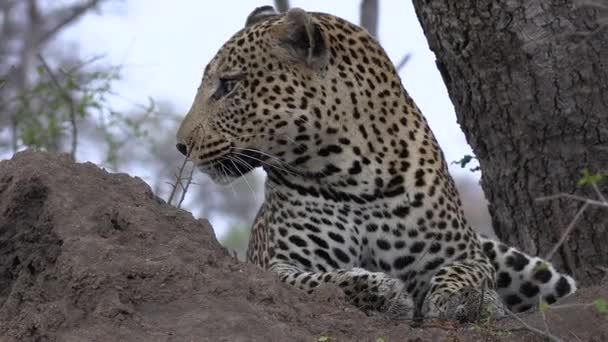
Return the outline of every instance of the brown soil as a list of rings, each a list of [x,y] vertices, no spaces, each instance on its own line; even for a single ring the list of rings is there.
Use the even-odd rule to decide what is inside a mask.
[[[123,174],[111,174],[90,163],[74,164],[67,156],[25,151],[0,164],[0,341],[324,341],[400,341],[542,341],[541,337],[522,329],[516,321],[506,319],[493,324],[460,325],[450,322],[431,321],[416,325],[406,321],[392,321],[379,317],[369,317],[344,302],[337,290],[327,287],[315,296],[310,296],[277,281],[273,275],[237,261],[219,245],[208,222],[194,219],[190,213],[172,207],[156,197],[142,180]],[[548,311],[548,324],[552,332],[564,340],[608,341],[608,316],[599,314],[594,307],[571,306]],[[588,303],[601,296],[608,298],[606,286],[582,290],[564,303]],[[544,326],[538,313],[523,318],[538,328]]]

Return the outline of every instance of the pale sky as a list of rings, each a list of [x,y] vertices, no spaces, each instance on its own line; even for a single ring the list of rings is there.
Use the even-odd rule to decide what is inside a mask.
[[[120,97],[113,100],[117,109],[130,110],[135,103],[145,103],[148,96],[173,103],[178,112],[187,113],[202,76],[205,65],[227,39],[244,25],[245,19],[254,7],[273,4],[269,1],[259,2],[242,0],[222,1],[176,0],[128,0],[120,10],[111,9],[102,15],[89,14],[64,33],[61,38],[77,42],[82,57],[105,54],[108,63],[123,65],[123,79],[114,86]],[[401,76],[406,88],[423,112],[443,149],[448,161],[458,160],[471,152],[457,123],[453,108],[440,75],[435,66],[435,58],[429,48],[413,8],[412,1],[380,1],[379,39],[395,64],[408,52],[413,56],[401,72]],[[359,21],[359,1],[336,1],[318,0],[292,1],[290,5],[312,11],[325,12],[337,15],[355,23]],[[463,173],[473,177],[479,177],[455,165],[450,167],[453,173]]]

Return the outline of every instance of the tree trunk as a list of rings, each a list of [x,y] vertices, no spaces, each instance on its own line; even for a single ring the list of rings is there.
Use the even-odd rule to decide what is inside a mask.
[[[360,7],[360,26],[366,29],[374,37],[378,38],[378,21],[379,5],[378,0],[362,0]]]
[[[608,5],[602,0],[488,0],[466,1],[438,0],[415,0],[414,4],[430,46],[436,55],[438,68],[443,76],[460,124],[480,163],[482,171],[482,185],[489,202],[495,232],[500,239],[533,254],[545,256],[554,246],[583,203],[570,199],[538,201],[539,197],[560,193],[575,194],[598,200],[592,187],[576,185],[585,167],[592,173],[608,171]],[[599,281],[603,272],[596,267],[608,265],[608,209],[592,206],[587,209],[566,241],[551,260],[562,269],[573,274],[584,284]],[[598,185],[608,197],[607,181]]]

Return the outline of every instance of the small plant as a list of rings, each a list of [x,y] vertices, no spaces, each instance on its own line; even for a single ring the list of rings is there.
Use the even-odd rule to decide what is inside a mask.
[[[539,303],[539,308],[540,312],[544,313],[550,308],[549,304],[544,301],[541,300]]]
[[[593,174],[589,173],[589,170],[585,168],[582,172],[582,177],[577,181],[578,186],[591,185],[596,185],[603,180],[608,176],[607,174],[597,173]]]
[[[534,273],[539,272],[537,271],[542,271],[549,270],[549,263],[545,260],[544,260],[538,264],[534,269]]]
[[[599,298],[594,301],[595,309],[601,314],[608,314],[608,302],[603,298]]]

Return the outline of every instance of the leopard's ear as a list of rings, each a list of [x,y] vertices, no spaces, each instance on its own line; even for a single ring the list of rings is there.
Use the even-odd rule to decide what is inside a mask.
[[[248,16],[246,20],[245,27],[248,27],[267,18],[271,16],[274,16],[278,14],[272,6],[262,6],[254,9]]]
[[[284,23],[280,29],[279,34],[279,44],[288,51],[290,56],[314,68],[321,68],[326,65],[328,58],[328,48],[319,25],[313,21],[312,15],[299,8],[291,8],[285,15]]]

